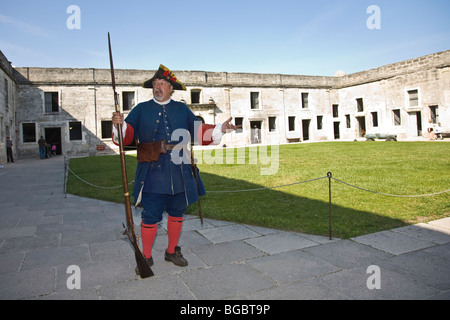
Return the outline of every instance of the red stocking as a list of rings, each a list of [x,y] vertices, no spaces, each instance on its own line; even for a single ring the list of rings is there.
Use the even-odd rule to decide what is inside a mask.
[[[153,243],[156,236],[157,230],[157,224],[149,225],[147,225],[143,223],[141,223],[141,234],[143,249],[143,253],[144,255],[148,260],[151,256]]]
[[[173,254],[178,243],[182,227],[183,221],[183,217],[174,217],[170,216],[169,215],[167,224],[168,238],[169,238],[167,251],[169,254]]]

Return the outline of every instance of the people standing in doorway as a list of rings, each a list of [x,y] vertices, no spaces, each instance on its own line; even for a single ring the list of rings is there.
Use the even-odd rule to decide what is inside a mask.
[[[45,140],[42,135],[38,141],[39,149],[40,159],[45,159],[46,153],[46,140]]]
[[[52,156],[51,151],[51,145],[48,143],[46,143],[46,158],[50,158]]]
[[[260,143],[259,134],[259,129],[255,124],[254,127],[253,131],[254,139],[254,143],[258,144]]]
[[[6,137],[7,155],[7,162],[11,162],[14,163],[13,155],[13,151],[12,148],[13,144],[9,136]]]

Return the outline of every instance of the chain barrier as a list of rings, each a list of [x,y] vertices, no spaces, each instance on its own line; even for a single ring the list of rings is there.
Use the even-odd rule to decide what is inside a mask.
[[[267,187],[250,189],[234,190],[210,191],[208,189],[207,193],[234,193],[245,192],[256,191],[274,189],[289,186],[301,184],[315,181],[327,178],[327,176],[325,176],[323,177],[317,178],[309,180],[298,182],[287,184],[280,185],[272,187]]]
[[[332,240],[332,226],[331,222],[332,216],[331,183],[332,178],[335,181],[362,191],[364,191],[380,195],[392,197],[401,197],[405,198],[424,197],[433,196],[445,193],[450,192],[450,189],[434,193],[418,195],[401,195],[389,194],[375,191],[363,188],[346,182],[333,177],[331,172],[328,172],[326,176],[294,183],[285,184],[271,187],[265,187],[249,189],[233,190],[228,190],[208,191],[207,193],[217,194],[224,193],[236,193],[257,191],[274,189],[279,188],[296,185],[317,181],[323,179],[328,178],[329,200],[329,239]],[[98,186],[91,183],[83,179],[70,169],[66,163],[65,168],[65,180],[66,178],[66,170],[73,174],[77,178],[81,181],[93,187],[101,189],[112,189],[121,188],[124,186],[108,187]],[[66,184],[64,183],[64,189]],[[132,184],[133,182],[128,183]],[[66,193],[66,190],[63,191]]]
[[[79,176],[74,172],[72,171],[68,165],[66,165],[66,169],[71,173],[77,178],[84,183],[89,185],[95,188],[102,189],[114,189],[123,188],[123,185],[112,187],[106,187],[95,185],[85,180]],[[133,181],[129,183],[130,186],[133,182]]]
[[[421,197],[425,197],[437,195],[449,192],[450,190],[450,189],[439,192],[427,194],[417,195],[399,195],[383,193],[375,191],[370,190],[356,186],[338,179],[337,179],[333,177],[330,178],[338,182],[346,185],[363,191],[370,192],[376,194],[393,197],[401,197],[408,198]]]
[[[279,185],[271,187],[265,187],[248,189],[232,190],[223,190],[207,191],[207,193],[211,193],[215,194],[222,193],[232,193],[249,192],[274,189],[296,185],[317,181],[322,179],[329,178],[335,180],[335,181],[354,188],[364,191],[376,194],[393,197],[401,197],[408,198],[421,197],[425,197],[437,195],[445,193],[450,192],[450,189],[434,193],[418,195],[398,195],[379,192],[363,188],[332,177],[331,173],[328,173],[327,176],[311,179],[303,181],[286,184]],[[107,187],[95,185],[85,180],[78,175],[70,169],[70,167],[66,164],[66,169],[81,181],[95,188],[104,189],[116,189],[124,187],[122,185],[118,186],[111,187]],[[133,181],[129,183],[130,186],[133,182]]]

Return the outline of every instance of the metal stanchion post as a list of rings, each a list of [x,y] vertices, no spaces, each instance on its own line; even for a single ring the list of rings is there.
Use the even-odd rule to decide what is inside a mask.
[[[67,196],[66,186],[67,172],[67,165],[65,161],[64,162],[64,179],[63,192],[65,196],[66,199]]]
[[[329,240],[332,240],[332,233],[331,216],[331,205],[332,207],[331,198],[331,183],[332,173],[330,172],[328,172],[327,175],[329,182]]]

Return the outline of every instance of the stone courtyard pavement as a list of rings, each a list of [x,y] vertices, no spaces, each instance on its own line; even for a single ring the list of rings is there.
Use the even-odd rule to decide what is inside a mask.
[[[54,157],[46,160],[25,159],[0,167],[0,299],[103,299],[226,300],[371,299],[450,299],[450,218],[389,230],[345,240],[282,231],[208,219],[201,225],[198,217],[186,216],[180,243],[190,266],[181,269],[163,260],[167,241],[165,221],[160,225],[154,249],[154,278],[140,279],[134,272],[135,265],[133,249],[121,233],[125,215],[123,205],[64,194],[64,161],[62,157]],[[73,270],[68,266],[78,266],[80,289],[68,289],[75,283]],[[140,221],[137,209],[134,213],[135,224]]]

